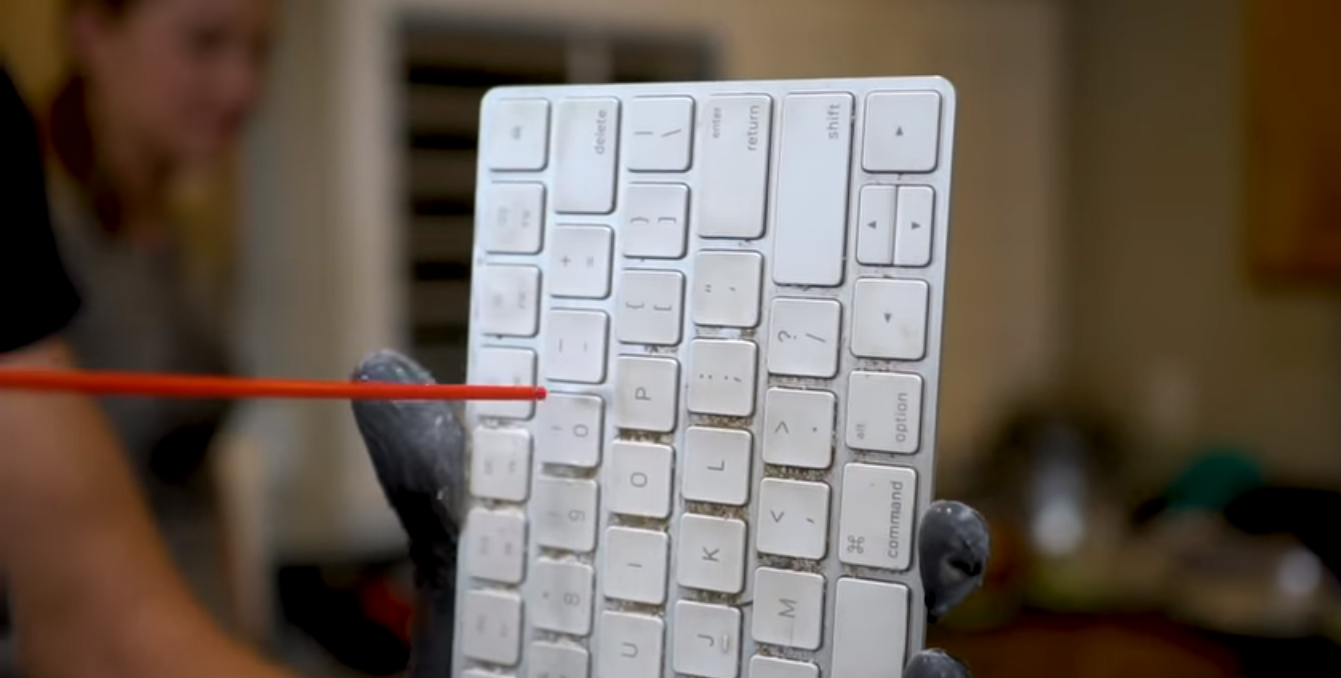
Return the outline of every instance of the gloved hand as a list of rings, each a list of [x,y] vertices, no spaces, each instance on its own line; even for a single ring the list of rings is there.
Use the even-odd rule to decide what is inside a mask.
[[[354,414],[385,495],[408,535],[420,602],[407,676],[411,678],[441,678],[450,674],[455,594],[457,544],[465,496],[464,432],[449,406],[442,402],[355,401]],[[918,553],[929,621],[934,622],[959,604],[980,585],[991,552],[986,523],[976,511],[958,502],[936,502],[921,520],[918,532]],[[429,373],[410,359],[390,351],[381,351],[365,359],[354,372],[354,380],[417,384],[434,383]],[[902,675],[906,678],[971,678],[971,673],[963,664],[940,650],[928,649],[913,655]]]

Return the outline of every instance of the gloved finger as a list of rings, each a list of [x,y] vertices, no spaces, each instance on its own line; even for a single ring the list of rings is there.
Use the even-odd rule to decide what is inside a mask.
[[[911,660],[906,666],[903,674],[903,678],[972,678],[972,673],[966,665],[940,649],[925,649],[915,654]]]
[[[976,511],[963,503],[950,501],[938,501],[933,503],[919,524],[918,552],[920,569],[929,621],[934,623],[957,606],[980,586],[990,558],[990,538],[986,520]]]
[[[449,405],[441,401],[366,401],[353,402],[354,416],[383,491],[407,535],[420,601],[406,678],[425,678],[449,675],[451,665],[457,546],[460,531],[465,469],[465,435]],[[367,357],[354,371],[353,380],[410,384],[434,384],[432,376],[414,361],[394,351],[382,350]]]

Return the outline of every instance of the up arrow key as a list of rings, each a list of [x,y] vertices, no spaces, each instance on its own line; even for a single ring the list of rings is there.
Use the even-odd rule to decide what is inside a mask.
[[[883,313],[884,320],[886,324],[890,323],[892,320],[892,313],[888,312]]]

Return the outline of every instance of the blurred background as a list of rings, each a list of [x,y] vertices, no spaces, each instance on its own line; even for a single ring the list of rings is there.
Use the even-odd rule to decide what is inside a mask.
[[[465,345],[478,101],[486,88],[500,84],[940,74],[952,79],[960,95],[938,475],[939,493],[980,506],[992,522],[995,553],[984,592],[933,630],[929,641],[966,659],[979,677],[1226,677],[1341,672],[1341,357],[1341,90],[1331,85],[1341,61],[1341,4],[1330,0],[165,0],[132,2],[2,0],[0,49],[37,115],[46,120],[75,73],[128,101],[155,102],[154,90],[130,83],[136,36],[114,22],[152,5],[180,20],[202,64],[232,43],[245,58],[214,70],[218,124],[207,162],[177,163],[166,198],[186,288],[230,369],[244,373],[339,378],[368,350],[387,345],[408,349],[445,380],[460,379]],[[231,628],[313,676],[391,675],[403,668],[408,608],[401,533],[384,502],[343,405],[267,402],[211,415],[207,433],[174,444],[204,452],[186,469],[148,465],[161,521],[201,593]],[[115,280],[128,260],[87,261],[86,275]],[[59,151],[59,124],[51,164],[92,186]],[[71,6],[99,12],[71,31]],[[107,294],[109,315],[139,313]]]

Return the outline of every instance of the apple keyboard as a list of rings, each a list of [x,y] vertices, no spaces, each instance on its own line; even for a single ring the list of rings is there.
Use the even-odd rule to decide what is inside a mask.
[[[550,391],[544,402],[479,402],[466,407],[470,462],[459,563],[453,676],[463,678],[661,678],[896,678],[923,641],[925,613],[914,545],[917,520],[932,498],[955,101],[953,86],[939,77],[502,87],[488,91],[481,105],[468,375],[472,383],[542,384]]]

